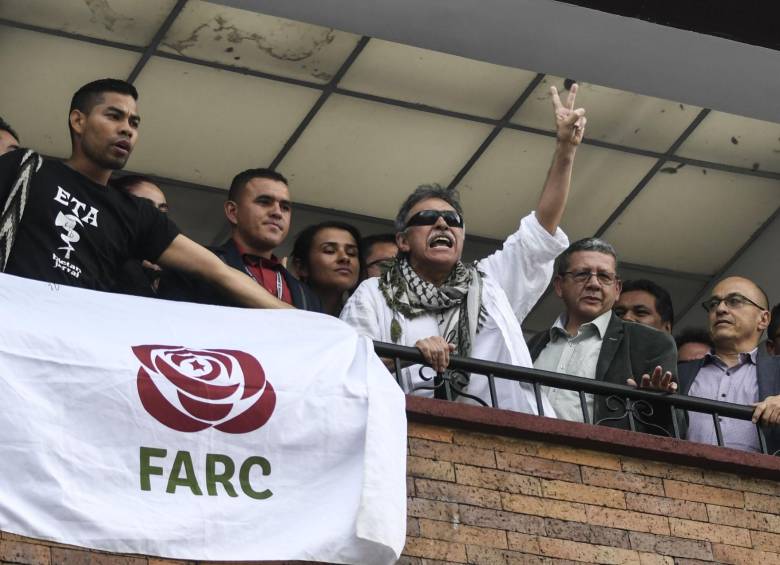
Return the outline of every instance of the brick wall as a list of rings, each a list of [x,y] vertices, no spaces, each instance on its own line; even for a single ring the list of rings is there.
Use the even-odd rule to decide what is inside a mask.
[[[696,564],[701,563],[780,564],[780,482],[535,441],[498,436],[433,425],[410,423],[408,445],[408,538],[402,562],[407,565],[434,565],[442,563],[499,564],[560,564],[574,561],[616,564]]]
[[[401,565],[440,565],[446,563],[555,565],[575,562],[649,565],[718,563],[780,565],[780,458],[743,453],[657,437],[445,402],[409,398],[406,403],[410,417],[408,440],[408,537]],[[134,556],[120,556],[38,541],[0,531],[0,564],[11,563],[54,565],[169,565],[181,562]]]

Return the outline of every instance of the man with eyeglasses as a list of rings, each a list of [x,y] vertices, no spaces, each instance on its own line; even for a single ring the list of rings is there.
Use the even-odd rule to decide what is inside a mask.
[[[680,391],[688,395],[747,405],[755,405],[753,421],[721,418],[720,423],[725,446],[748,451],[760,451],[760,443],[754,423],[763,423],[769,453],[780,451],[780,382],[780,358],[769,355],[759,344],[763,333],[769,323],[768,299],[764,291],[751,280],[741,277],[727,277],[716,284],[710,297],[701,304],[707,312],[709,329],[714,345],[713,350],[702,359],[679,364]],[[715,429],[711,414],[689,412],[687,439],[702,443],[717,444]]]
[[[450,372],[438,378],[448,367],[451,354],[524,366],[532,365],[519,323],[540,297],[551,277],[554,259],[569,243],[564,233],[558,228],[567,200],[575,151],[582,139],[585,124],[584,109],[574,109],[575,84],[564,107],[555,89],[551,89],[557,128],[557,142],[552,164],[535,212],[522,219],[519,229],[507,239],[499,251],[473,265],[461,263],[465,232],[463,214],[456,192],[437,185],[422,185],[406,199],[396,217],[396,237],[399,253],[393,264],[381,277],[368,279],[361,284],[344,307],[341,318],[355,327],[359,332],[376,340],[417,347],[431,368],[422,369],[419,365],[404,369],[401,376],[402,386],[407,393],[445,398],[448,383],[458,401],[491,404],[489,381],[484,375]],[[502,379],[495,379],[496,407],[529,413],[537,413],[533,391],[529,385]],[[544,414],[552,416],[552,409],[547,402]]]
[[[377,277],[381,276],[382,272],[392,265],[398,252],[398,247],[395,239],[395,235],[390,233],[386,233],[367,236],[362,239],[361,246],[363,256],[362,260],[363,268],[361,275],[361,280],[372,277]]]
[[[537,334],[528,342],[535,368],[608,382],[653,388],[673,392],[676,388],[676,349],[672,336],[646,325],[622,320],[611,310],[621,291],[621,282],[617,274],[618,261],[615,250],[610,244],[595,237],[576,241],[558,257],[557,273],[553,280],[555,292],[565,305],[565,312],[558,317],[551,329]],[[629,430],[628,415],[623,408],[615,409],[606,397],[587,394],[586,403],[590,422]],[[559,418],[574,421],[584,422],[580,399],[578,391],[550,388],[545,391]],[[668,434],[673,430],[669,409],[653,407],[653,416],[643,415],[642,405],[637,405],[634,414],[639,432]]]

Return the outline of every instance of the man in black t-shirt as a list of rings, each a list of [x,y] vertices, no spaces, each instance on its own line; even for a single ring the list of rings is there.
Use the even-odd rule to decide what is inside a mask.
[[[120,268],[127,259],[149,260],[165,268],[177,270],[203,278],[242,306],[281,308],[290,307],[239,272],[228,267],[210,252],[180,233],[172,221],[146,200],[134,197],[107,186],[111,173],[124,166],[136,142],[140,120],[137,110],[137,90],[130,84],[116,79],[102,79],[82,86],[73,97],[69,116],[72,150],[70,158],[63,162],[44,160],[42,167],[33,174],[25,210],[5,269],[5,273],[61,284],[108,291],[114,287]],[[0,157],[0,202],[6,201],[18,172],[24,151],[16,150]]]

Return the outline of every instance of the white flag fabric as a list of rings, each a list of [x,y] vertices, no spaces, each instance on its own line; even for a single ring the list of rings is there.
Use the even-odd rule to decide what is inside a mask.
[[[266,311],[196,305],[95,292],[0,275],[0,388],[0,530],[96,549],[195,560],[297,560],[380,565],[394,563],[403,548],[406,528],[405,458],[406,432],[404,396],[367,341],[336,318],[300,311]]]

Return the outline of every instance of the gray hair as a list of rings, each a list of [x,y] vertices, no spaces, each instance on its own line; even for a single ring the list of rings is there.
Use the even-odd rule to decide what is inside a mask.
[[[395,228],[396,232],[403,232],[406,226],[406,219],[409,212],[416,204],[422,201],[433,198],[439,199],[445,201],[453,207],[462,218],[463,214],[462,209],[459,199],[459,195],[457,191],[448,189],[437,183],[420,185],[408,196],[401,206],[395,220]]]
[[[561,254],[557,259],[557,265],[556,274],[563,275],[569,268],[569,259],[572,254],[579,252],[590,251],[610,255],[614,258],[616,267],[618,267],[618,260],[615,248],[609,243],[598,238],[593,237],[579,240],[573,243],[565,250]]]

